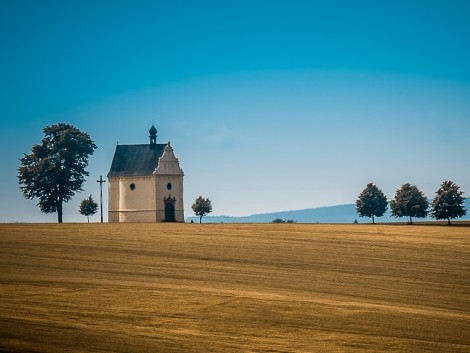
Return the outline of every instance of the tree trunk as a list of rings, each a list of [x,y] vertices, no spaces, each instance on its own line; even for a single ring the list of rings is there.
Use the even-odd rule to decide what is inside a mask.
[[[88,222],[89,224],[89,216],[87,216]]]
[[[412,217],[410,215],[410,224],[412,225],[413,224],[412,221]]]
[[[448,219],[448,225],[451,225],[450,218],[449,216]]]
[[[200,223],[202,223],[202,214],[200,217]]]
[[[374,216],[372,214],[372,221],[374,225],[375,223]]]
[[[63,210],[62,203],[59,203],[58,208],[57,206],[58,219],[58,223],[63,223]]]

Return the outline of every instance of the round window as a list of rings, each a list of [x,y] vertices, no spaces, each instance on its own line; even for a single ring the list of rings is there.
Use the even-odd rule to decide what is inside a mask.
[[[169,182],[168,184],[167,182],[167,189],[170,190],[171,190],[172,186],[173,185]]]
[[[131,183],[130,186],[130,188],[132,191],[135,190],[136,186],[134,183]]]

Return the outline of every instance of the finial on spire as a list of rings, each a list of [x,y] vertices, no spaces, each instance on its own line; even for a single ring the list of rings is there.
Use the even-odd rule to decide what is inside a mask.
[[[157,130],[153,124],[152,126],[149,130],[150,145],[154,145],[156,144]]]

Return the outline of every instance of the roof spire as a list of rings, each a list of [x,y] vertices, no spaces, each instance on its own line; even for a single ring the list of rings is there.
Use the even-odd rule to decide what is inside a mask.
[[[149,130],[150,145],[156,145],[157,131],[157,130],[153,124],[152,123],[152,127]]]

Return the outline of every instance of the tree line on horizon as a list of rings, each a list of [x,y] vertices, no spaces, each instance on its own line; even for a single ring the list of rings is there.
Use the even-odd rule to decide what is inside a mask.
[[[64,123],[43,127],[44,136],[39,144],[33,144],[30,154],[24,154],[20,159],[20,166],[18,170],[18,180],[24,197],[28,199],[39,199],[38,206],[43,213],[57,213],[59,224],[63,218],[63,203],[68,202],[77,191],[83,191],[82,186],[85,179],[89,174],[86,170],[88,159],[97,147],[88,134],[81,131],[72,125]],[[463,194],[458,185],[451,181],[445,180],[437,191],[431,206],[421,191],[414,185],[407,183],[397,190],[394,199],[390,201],[391,214],[395,217],[409,217],[410,225],[414,218],[423,218],[430,214],[436,220],[446,219],[450,225],[450,220],[466,215]],[[360,217],[371,217],[374,224],[375,218],[383,216],[388,207],[388,202],[384,193],[374,183],[369,183],[359,196],[356,202],[356,210]],[[199,196],[191,207],[201,222],[203,217],[212,211],[212,205],[210,199]],[[87,199],[83,200],[78,211],[83,215],[88,217],[97,212],[97,205],[91,196]]]
[[[396,218],[409,217],[409,224],[413,224],[413,218],[423,218],[429,215],[436,220],[447,220],[448,224],[451,225],[451,219],[459,218],[466,215],[466,210],[464,206],[465,199],[459,186],[450,180],[445,180],[440,186],[431,204],[422,192],[416,186],[409,183],[402,184],[401,188],[397,189],[394,197],[390,202],[390,207],[391,215]],[[356,211],[360,217],[368,217],[372,219],[372,223],[375,224],[375,217],[382,217],[388,208],[389,203],[384,193],[374,183],[369,183],[364,190],[360,193],[356,202]]]

